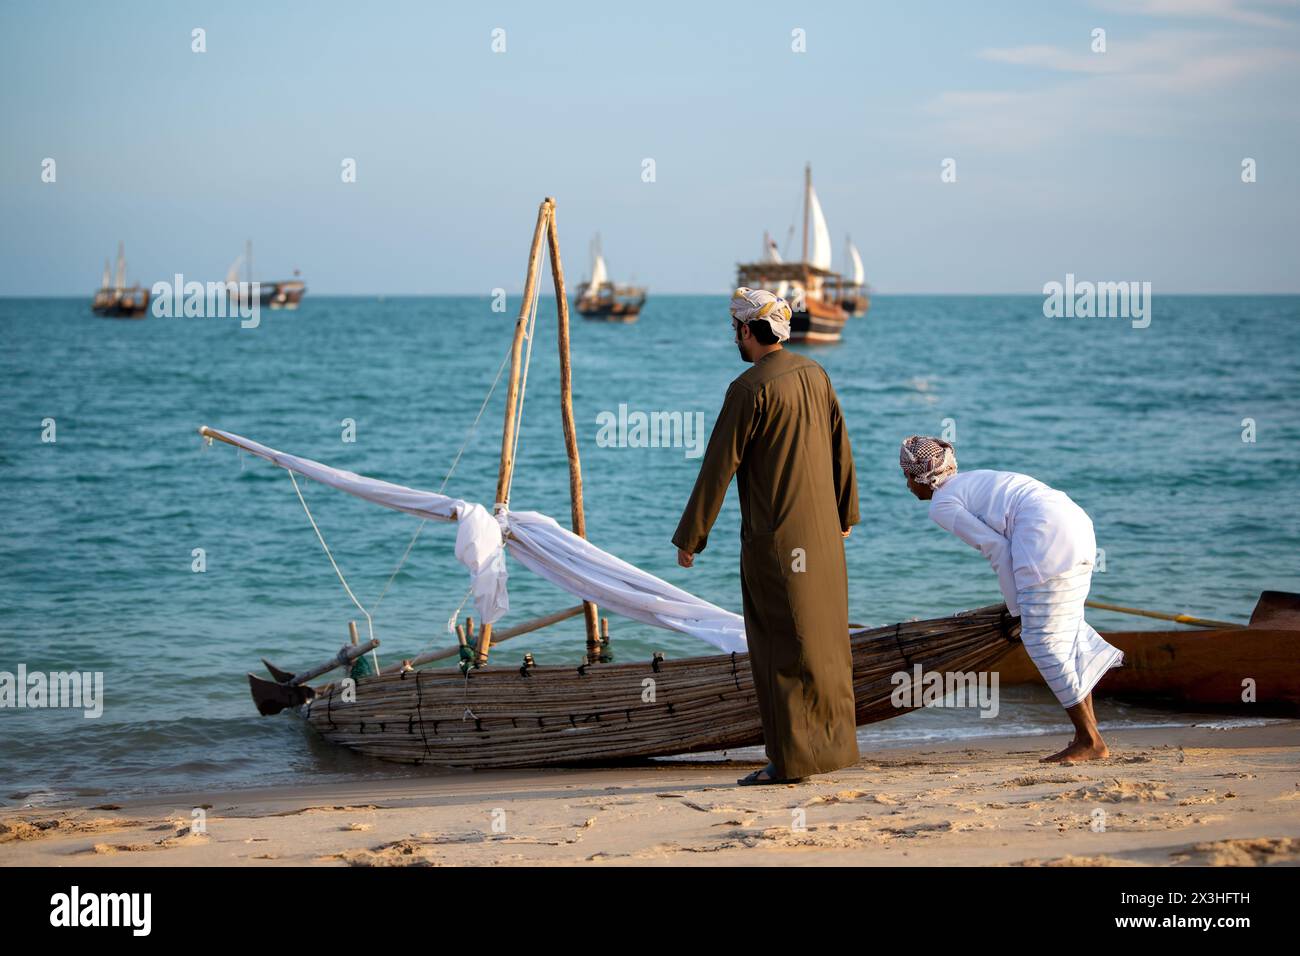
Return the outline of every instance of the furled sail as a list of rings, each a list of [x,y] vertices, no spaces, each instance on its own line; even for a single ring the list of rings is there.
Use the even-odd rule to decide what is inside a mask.
[[[863,263],[859,253],[850,238],[847,242],[847,257],[850,268],[851,282],[854,285],[862,285],[865,278]]]
[[[774,239],[765,230],[764,237],[763,255],[760,261],[775,264],[782,264],[784,260]],[[790,283],[786,281],[781,281],[775,290],[777,296],[785,298],[790,290]]]
[[[110,288],[111,275],[109,261],[106,259],[102,276],[101,288],[106,290]]]
[[[269,448],[242,436],[204,427],[199,432],[234,445],[283,468],[381,506],[431,520],[459,523],[454,555],[470,572],[475,603],[482,622],[495,623],[509,608],[504,549],[526,567],[569,593],[635,620],[692,635],[728,652],[746,650],[743,618],[687,592],[604,551],[539,512],[502,510],[492,516],[482,505],[363,476]]]
[[[778,264],[783,263],[783,259],[780,253],[776,243],[767,232],[765,232],[763,254],[760,261]]]
[[[125,289],[125,283],[126,265],[124,255],[124,244],[119,241],[119,246],[116,267],[116,274],[115,287],[117,291],[121,291]]]
[[[229,284],[239,284],[239,269],[244,261],[244,257],[241,253],[231,264],[227,272],[225,281]]]
[[[814,189],[808,185],[808,202],[812,227],[812,234],[810,238],[809,259],[810,264],[821,269],[830,270],[832,261],[832,251],[831,238],[821,206]]]

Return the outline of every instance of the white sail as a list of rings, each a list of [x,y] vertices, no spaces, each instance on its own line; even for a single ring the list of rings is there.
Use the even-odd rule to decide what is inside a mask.
[[[763,253],[760,261],[765,262],[779,264],[784,262],[776,243],[766,231],[764,234],[764,242]]]
[[[108,260],[106,259],[102,276],[101,288],[106,290],[110,287],[111,277],[110,265]]]
[[[218,438],[280,467],[375,504],[426,519],[458,523],[455,557],[469,570],[476,607],[484,623],[496,622],[509,608],[505,551],[533,572],[575,596],[643,623],[692,635],[726,652],[746,650],[743,618],[625,562],[559,525],[555,520],[539,512],[499,510],[491,515],[482,505],[355,474],[273,449],[238,435],[214,429],[200,429],[202,433]]]
[[[822,209],[811,183],[808,187],[808,203],[812,230],[809,249],[809,263],[817,268],[830,270],[832,261],[832,247],[830,235]]]
[[[244,261],[244,256],[241,254],[233,261],[228,270],[226,276],[226,282],[236,284],[239,282],[239,270]]]
[[[863,285],[865,276],[862,260],[858,251],[850,239],[847,239],[847,245],[846,256],[852,285]]]
[[[589,284],[589,290],[593,293],[597,291],[601,285],[608,281],[608,277],[606,264],[602,254],[598,252],[594,255],[592,266],[591,277]]]
[[[116,275],[115,288],[119,291],[125,290],[125,277],[126,267],[124,255],[124,245],[120,240],[116,266]]]

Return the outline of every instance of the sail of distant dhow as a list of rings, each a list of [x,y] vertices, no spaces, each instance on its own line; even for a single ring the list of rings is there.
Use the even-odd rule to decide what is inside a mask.
[[[846,237],[845,259],[848,267],[845,281],[841,287],[838,299],[840,306],[851,316],[860,316],[866,313],[870,305],[870,300],[865,281],[865,272],[860,254],[850,237]]]
[[[784,260],[774,239],[765,230],[763,252],[760,261],[775,264],[782,264]],[[782,280],[773,291],[782,298],[786,298],[790,290],[790,282]]]

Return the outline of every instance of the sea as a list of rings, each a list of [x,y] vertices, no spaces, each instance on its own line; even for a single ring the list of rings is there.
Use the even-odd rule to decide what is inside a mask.
[[[331,297],[308,294],[298,311],[263,311],[255,328],[234,318],[94,318],[87,299],[0,299],[0,671],[102,673],[102,710],[0,707],[0,802],[40,806],[87,797],[418,775],[438,772],[384,764],[324,743],[294,715],[258,716],[244,674],[262,672],[261,657],[292,671],[329,659],[347,639],[349,620],[368,628],[338,579],[284,470],[198,436],[205,423],[326,464],[491,505],[495,496],[508,353],[519,300],[466,297]],[[1112,603],[1246,622],[1262,589],[1300,590],[1300,296],[1156,296],[1145,327],[1126,318],[1047,318],[1042,296],[876,296],[867,316],[849,320],[841,344],[801,348],[828,370],[843,405],[857,466],[862,522],[847,541],[851,621],[873,625],[942,615],[999,601],[996,577],[982,557],[933,523],[899,477],[898,441],[915,432],[952,438],[962,467],[1026,472],[1066,492],[1093,517],[1101,553],[1091,596]],[[606,550],[724,607],[740,610],[738,508],[733,490],[695,567],[678,568],[670,539],[698,471],[700,445],[741,362],[731,337],[726,297],[652,295],[635,325],[573,320],[573,390],[589,538]],[[446,626],[466,598],[467,576],[453,557],[454,529],[430,523],[410,547],[418,521],[303,480],[302,493],[348,585],[372,616],[384,664],[452,643]],[[511,505],[569,520],[568,475],[560,413],[554,304],[544,296],[533,340]],[[1059,746],[1070,730],[1063,712],[1044,688],[1004,688],[995,718],[968,708],[930,708],[859,729],[862,751],[1022,734],[1029,750]],[[617,661],[710,654],[703,641],[615,617],[610,626]],[[499,646],[494,662],[578,663],[585,649],[580,618]],[[1254,722],[1105,701],[1096,707],[1103,729]],[[573,598],[512,563],[508,625],[574,604]],[[607,423],[658,411],[692,427],[654,445]],[[1101,630],[1166,626],[1098,611],[1089,620]]]

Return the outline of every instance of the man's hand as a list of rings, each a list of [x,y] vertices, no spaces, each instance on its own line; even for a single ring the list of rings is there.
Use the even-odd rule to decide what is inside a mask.
[[[679,548],[677,552],[677,562],[681,567],[690,568],[693,566],[694,555],[686,551]]]
[[[848,529],[842,530],[842,538],[846,538],[850,536],[852,528]]]

